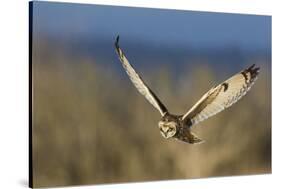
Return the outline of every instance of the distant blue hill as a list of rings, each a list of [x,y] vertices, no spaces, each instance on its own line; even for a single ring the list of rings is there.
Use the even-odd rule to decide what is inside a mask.
[[[192,66],[196,62],[201,62],[206,64],[210,64],[212,68],[219,69],[230,70],[239,68],[243,68],[249,64],[256,60],[262,60],[267,63],[271,63],[271,49],[249,50],[241,49],[235,46],[230,46],[211,48],[201,48],[189,46],[188,44],[179,46],[166,44],[166,45],[128,39],[120,38],[120,45],[125,52],[130,62],[137,67],[142,68],[166,65],[172,68],[177,72],[188,66]],[[96,39],[80,38],[78,39],[63,41],[49,39],[48,41],[52,41],[53,46],[57,43],[63,46],[67,49],[67,53],[77,56],[84,56],[92,58],[98,63],[100,63],[116,68],[115,62],[119,60],[118,59],[114,50],[114,39],[112,40]]]

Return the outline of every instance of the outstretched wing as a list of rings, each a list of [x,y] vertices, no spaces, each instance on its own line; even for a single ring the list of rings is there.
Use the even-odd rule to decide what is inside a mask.
[[[164,106],[158,98],[152,91],[145,83],[131,65],[125,56],[125,55],[119,46],[118,41],[119,43],[119,36],[117,36],[115,44],[115,48],[123,67],[125,67],[124,68],[130,79],[139,92],[158,110],[161,114],[163,117],[167,111],[166,107]]]
[[[260,68],[253,65],[237,74],[230,78],[224,82],[208,91],[182,118],[189,126],[194,125],[216,114],[229,107],[236,102],[243,96],[247,93],[254,83],[257,78]]]

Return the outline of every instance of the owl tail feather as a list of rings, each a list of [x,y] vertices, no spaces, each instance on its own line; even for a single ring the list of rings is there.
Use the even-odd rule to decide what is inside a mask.
[[[189,139],[191,144],[199,144],[204,142],[205,141],[197,137],[194,133],[191,132],[189,133],[190,137]]]
[[[204,142],[205,141],[199,138],[193,133],[190,131],[185,133],[187,134],[184,136],[182,136],[178,137],[178,139],[184,142],[192,144],[199,144]]]

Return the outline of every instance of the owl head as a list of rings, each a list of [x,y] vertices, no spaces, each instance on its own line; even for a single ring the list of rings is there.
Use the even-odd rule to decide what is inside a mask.
[[[165,139],[173,137],[176,133],[177,130],[175,129],[177,128],[176,125],[177,125],[176,122],[172,121],[167,121],[161,120],[161,122],[160,120],[158,124],[160,131],[161,135],[165,138],[167,138]]]

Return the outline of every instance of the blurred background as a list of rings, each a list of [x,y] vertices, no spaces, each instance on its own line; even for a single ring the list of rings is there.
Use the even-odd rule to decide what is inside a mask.
[[[33,165],[34,187],[146,181],[179,179],[271,173],[271,16],[265,16],[154,9],[47,2],[33,2],[32,45],[32,82],[33,92],[32,97]],[[161,136],[157,125],[161,115],[139,94],[130,81],[122,67],[114,50],[114,42],[117,35],[120,35],[120,44],[130,62],[173,114],[184,114],[206,92],[213,86],[254,63],[261,67],[259,79],[248,94],[232,107],[194,127],[193,131],[206,142],[199,145],[192,145],[172,140],[166,140]]]

